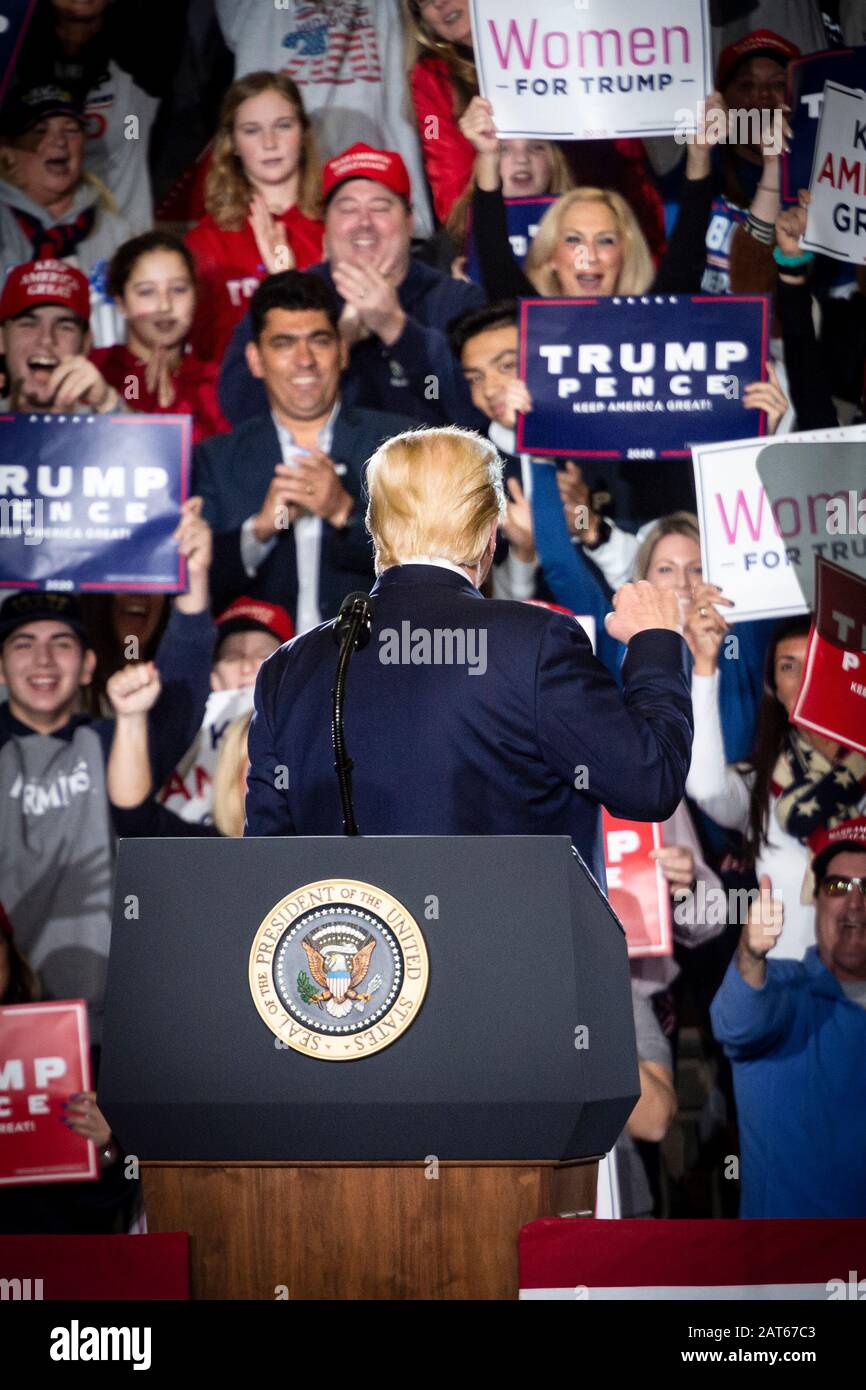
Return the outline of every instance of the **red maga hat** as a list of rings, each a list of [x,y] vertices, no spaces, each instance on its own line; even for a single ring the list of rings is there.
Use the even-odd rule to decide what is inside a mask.
[[[363,143],[356,143],[326,163],[323,170],[323,196],[326,201],[333,191],[342,183],[350,179],[363,178],[379,183],[408,202],[411,195],[411,184],[405,164],[398,152],[375,149]]]
[[[797,46],[774,31],[767,29],[758,29],[729,45],[721,53],[718,60],[716,85],[721,90],[731,77],[735,68],[745,59],[759,55],[770,56],[783,65],[801,56],[801,51]]]
[[[847,849],[866,852],[866,815],[851,819],[829,828],[823,827],[808,837],[808,843],[813,855],[811,866],[816,879],[821,879],[830,861],[835,854]]]
[[[260,630],[268,632],[279,640],[281,644],[290,640],[295,635],[294,628],[290,615],[283,607],[266,601],[245,596],[241,596],[230,604],[216,619],[218,631],[217,640],[220,641],[233,632],[249,630]]]
[[[59,305],[67,308],[86,324],[90,317],[90,293],[88,279],[81,271],[61,260],[47,259],[27,262],[14,266],[9,272],[0,297],[0,324],[40,305],[49,304]]]

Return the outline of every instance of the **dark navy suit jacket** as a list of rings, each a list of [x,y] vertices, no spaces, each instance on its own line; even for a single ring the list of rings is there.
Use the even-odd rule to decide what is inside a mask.
[[[623,691],[592,653],[586,635],[571,618],[529,605],[484,599],[465,577],[441,567],[413,565],[390,568],[376,582],[372,640],[353,656],[347,680],[346,739],[353,765],[354,804],[361,835],[567,834],[601,884],[604,880],[599,805],[626,819],[665,820],[682,800],[691,751],[690,655],[680,635],[663,629],[641,633],[632,640],[623,666]],[[330,696],[338,654],[331,625],[326,623],[281,648],[263,664],[256,687],[247,800],[246,835],[341,835],[341,810],[330,731]],[[395,654],[394,637],[424,629],[475,632],[466,654],[484,652],[485,663],[457,665],[386,664],[382,657]]]
[[[253,579],[249,578],[241,560],[240,529],[245,519],[259,511],[282,453],[271,414],[256,416],[228,434],[213,437],[198,445],[194,457],[194,490],[204,498],[204,515],[214,531],[214,556],[211,577],[214,611],[218,613],[231,600],[244,594],[284,605],[295,619],[298,587],[293,528],[278,532],[276,543]],[[362,498],[363,467],[382,441],[417,424],[409,418],[342,405],[335,421],[330,455],[334,463],[346,467],[339,481],[356,502],[346,527],[339,530],[323,522],[319,577],[319,604],[323,619],[335,616],[345,595],[355,590],[368,590],[374,576],[372,546],[364,525],[365,502]]]

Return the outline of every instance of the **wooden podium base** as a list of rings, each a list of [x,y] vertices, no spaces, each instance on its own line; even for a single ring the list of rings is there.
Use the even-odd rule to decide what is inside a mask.
[[[595,1205],[596,1163],[562,1166],[552,1163],[440,1163],[435,1177],[433,1160],[426,1164],[141,1163],[149,1231],[186,1231],[190,1234],[191,1294],[194,1299],[315,1300],[392,1299],[515,1299],[518,1291],[517,1235],[523,1225],[542,1216],[589,1214]]]

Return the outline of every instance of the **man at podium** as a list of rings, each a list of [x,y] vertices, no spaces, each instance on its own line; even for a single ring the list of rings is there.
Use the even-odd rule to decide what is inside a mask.
[[[479,590],[490,568],[504,503],[501,460],[488,439],[450,426],[403,433],[385,442],[369,462],[367,524],[376,558],[370,641],[352,657],[346,691],[345,740],[353,761],[354,810],[359,833],[369,835],[568,835],[599,882],[604,883],[599,806],[622,818],[661,821],[671,815],[683,796],[691,749],[690,657],[681,633],[676,596],[643,583],[622,586],[607,621],[610,634],[627,645],[621,690],[594,654],[580,625],[560,614],[510,601],[485,600]],[[332,620],[284,645],[265,662],[259,674],[250,739],[246,835],[340,836],[343,825],[329,714],[338,654]]]

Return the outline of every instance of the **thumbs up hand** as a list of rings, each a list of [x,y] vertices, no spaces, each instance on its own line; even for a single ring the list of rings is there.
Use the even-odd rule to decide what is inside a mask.
[[[784,922],[784,908],[781,899],[773,896],[772,883],[768,875],[762,874],[759,881],[759,895],[751,904],[743,935],[743,944],[750,955],[757,959],[763,959],[776,944],[780,937]]]

